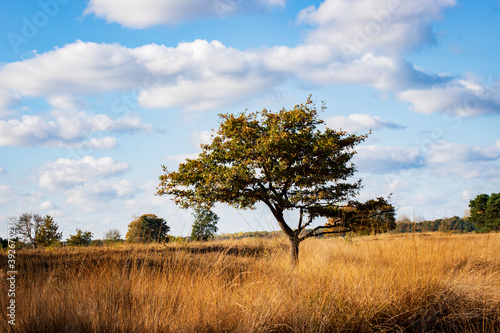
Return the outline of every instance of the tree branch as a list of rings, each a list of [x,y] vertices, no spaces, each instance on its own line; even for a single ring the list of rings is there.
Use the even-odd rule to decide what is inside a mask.
[[[305,228],[310,225],[313,221],[314,217],[312,214],[309,214],[308,222],[304,225],[304,229]]]
[[[318,232],[319,230],[327,228],[333,228],[330,226],[318,226],[309,232],[305,235],[299,238],[299,241],[302,241],[310,237],[317,236],[333,234],[340,234],[351,231],[351,229],[346,227],[341,227],[345,230],[337,231],[324,231]]]
[[[299,234],[302,229],[303,212],[303,208],[300,208],[300,215],[299,219],[298,228]]]
[[[277,216],[277,211],[274,206],[273,206],[269,200],[263,199],[262,201],[267,205],[275,217]]]
[[[291,183],[291,177],[288,177],[283,186],[282,192],[281,193],[282,197],[285,197],[288,202],[288,189]],[[291,168],[294,162],[291,160],[290,160],[287,166],[286,174],[289,174]]]
[[[256,184],[260,187],[264,194],[268,193],[267,192],[267,190],[264,185],[260,182],[259,182]]]

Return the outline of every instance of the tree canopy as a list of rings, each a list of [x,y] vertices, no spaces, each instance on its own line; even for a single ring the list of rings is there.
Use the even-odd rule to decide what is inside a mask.
[[[90,243],[93,237],[93,233],[89,231],[81,231],[83,230],[77,228],[76,230],[76,234],[70,236],[67,240],[68,245],[77,246],[88,246]]]
[[[25,213],[20,216],[16,226],[17,234],[22,237],[23,241],[28,242],[32,245],[33,249],[37,247],[37,237],[39,230],[40,226],[43,224],[44,220],[40,215],[36,214],[29,213]]]
[[[196,206],[194,210],[193,214],[195,218],[192,228],[190,239],[195,240],[206,241],[212,239],[218,229],[217,226],[217,222],[219,221],[219,217],[212,211],[208,208],[201,206]]]
[[[163,242],[168,240],[167,234],[170,229],[166,222],[163,218],[158,217],[154,214],[145,214],[139,217],[138,217],[128,225],[128,231],[126,237],[127,242],[135,243],[158,242]]]
[[[35,240],[37,245],[48,246],[52,245],[60,241],[62,237],[62,233],[58,231],[58,225],[54,221],[53,217],[46,215],[43,221],[38,230]]]
[[[116,228],[114,229],[112,228],[105,232],[103,240],[104,240],[104,243],[109,244],[116,243],[122,241],[121,236],[121,232],[117,229]]]
[[[470,201],[469,208],[470,206],[470,220],[476,224],[477,228],[483,231],[500,230],[500,193],[493,193],[490,195],[484,194],[480,194]]]
[[[216,202],[225,203],[240,209],[253,208],[257,202],[263,202],[271,211],[280,227],[290,240],[292,253],[292,264],[298,261],[298,244],[306,238],[326,232],[317,229],[304,231],[325,207],[332,207],[353,198],[361,187],[361,180],[351,180],[356,170],[351,160],[355,153],[354,147],[365,140],[367,135],[350,134],[344,131],[336,131],[325,126],[323,120],[319,119],[319,111],[326,109],[324,105],[318,110],[309,97],[305,103],[297,105],[289,110],[283,109],[275,113],[264,108],[261,112],[220,115],[221,121],[217,131],[212,137],[210,143],[201,146],[202,152],[194,159],[187,159],[185,163],[180,164],[177,171],[170,171],[164,166],[157,191],[157,195],[170,195],[176,203],[185,208],[201,205],[211,206]],[[296,228],[292,228],[290,222],[285,220],[284,211],[293,209],[300,210],[300,218]],[[302,219],[306,214],[310,217],[306,222]]]

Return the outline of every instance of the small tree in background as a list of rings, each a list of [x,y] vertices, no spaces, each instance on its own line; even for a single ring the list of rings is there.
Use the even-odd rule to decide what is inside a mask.
[[[484,194],[479,195],[474,199],[470,200],[469,206],[470,208],[470,221],[474,223],[478,229],[483,231],[500,230],[500,193],[494,193],[490,195]]]
[[[170,229],[166,222],[163,218],[160,218],[153,214],[145,214],[132,221],[128,226],[128,231],[126,237],[127,242],[134,243],[159,242],[163,242],[168,241],[167,233]]]
[[[1,248],[7,248],[8,246],[8,240],[9,242],[8,238],[6,239],[2,239],[4,238],[0,237],[0,242]]]
[[[399,223],[410,223],[411,221],[410,217],[406,214],[401,214],[398,218],[396,222]]]
[[[113,243],[121,242],[122,241],[121,236],[121,232],[117,229],[109,229],[104,235],[104,243],[108,244]]]
[[[195,222],[193,223],[192,230],[190,238],[193,240],[206,241],[212,239],[218,229],[216,225],[220,218],[213,212],[210,209],[203,206],[198,206],[194,208],[194,212]]]
[[[93,237],[93,233],[89,231],[83,231],[79,229],[76,229],[76,234],[74,235],[70,235],[70,236],[67,240],[68,245],[77,246],[88,246],[90,243]]]
[[[35,250],[37,246],[37,237],[39,230],[40,226],[43,224],[44,220],[40,215],[36,214],[34,215],[30,213],[25,213],[20,216],[16,226],[17,234],[22,237],[24,242],[29,242],[32,246]]]
[[[36,236],[36,241],[37,245],[48,246],[52,245],[60,241],[62,237],[62,233],[58,232],[58,225],[54,221],[52,216],[46,215],[43,221],[43,224],[39,227],[38,232]]]

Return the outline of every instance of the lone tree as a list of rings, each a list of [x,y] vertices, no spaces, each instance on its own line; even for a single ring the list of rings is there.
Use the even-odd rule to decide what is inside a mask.
[[[46,215],[43,221],[43,224],[39,228],[35,240],[37,245],[48,246],[52,245],[60,241],[62,237],[62,233],[58,232],[58,225],[54,221],[52,216]]]
[[[110,229],[104,234],[104,243],[108,244],[112,244],[117,243],[122,241],[121,236],[121,232],[117,229],[112,229],[114,228]]]
[[[478,195],[475,199],[470,200],[469,206],[470,208],[470,220],[475,224],[477,228],[483,231],[500,230],[500,193],[492,193],[491,195],[483,194]]]
[[[40,215],[36,214],[29,213],[25,213],[20,216],[16,226],[17,234],[20,235],[23,241],[30,243],[35,250],[37,246],[37,236],[39,232],[39,228],[43,225],[44,219]]]
[[[192,230],[190,237],[192,240],[196,240],[205,241],[212,239],[218,229],[216,225],[220,218],[212,211],[208,208],[202,206],[198,206],[194,208],[194,212],[195,222],[193,223]]]
[[[318,110],[309,97],[305,103],[296,106],[290,110],[283,109],[277,113],[264,109],[260,112],[236,115],[230,114],[221,115],[220,127],[209,143],[201,146],[202,151],[196,159],[188,159],[178,167],[178,171],[169,172],[164,165],[156,195],[173,195],[173,200],[183,208],[195,207],[199,205],[211,206],[216,202],[222,202],[241,209],[252,208],[257,202],[263,202],[271,211],[281,229],[289,239],[291,247],[291,260],[294,267],[298,262],[299,244],[309,237],[333,232],[322,226],[309,230],[305,230],[317,216],[328,214],[323,209],[337,205],[355,196],[361,186],[361,180],[351,182],[349,178],[354,175],[357,168],[350,162],[355,153],[354,147],[366,139],[367,135],[359,135],[328,129],[318,117]],[[298,210],[300,216],[296,228],[292,228],[290,221],[285,221],[284,212],[288,210]]]
[[[7,248],[8,246],[9,240],[8,238],[6,239],[2,239],[4,238],[0,237],[0,247],[3,248]]]
[[[167,233],[170,229],[166,222],[163,218],[160,218],[153,214],[145,214],[132,221],[128,226],[128,231],[126,237],[127,242],[134,243],[138,243],[155,242],[153,241],[161,242],[168,241]]]
[[[83,231],[80,229],[76,229],[76,234],[74,235],[70,235],[70,236],[67,240],[68,245],[75,246],[88,246],[90,243],[93,237],[93,233],[89,231]]]

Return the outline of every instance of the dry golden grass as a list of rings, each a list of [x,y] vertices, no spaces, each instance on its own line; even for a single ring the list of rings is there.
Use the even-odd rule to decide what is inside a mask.
[[[500,330],[500,234],[463,234],[457,235],[433,233],[429,234],[389,235],[355,238],[351,241],[343,239],[310,239],[301,244],[300,263],[298,269],[290,270],[287,239],[265,240],[261,239],[185,244],[130,246],[95,248],[69,248],[49,250],[23,250],[18,256],[16,327],[9,325],[4,313],[7,305],[7,285],[3,274],[1,283],[2,331],[25,332],[375,332],[493,332]],[[6,263],[5,252],[2,256],[2,266]]]

